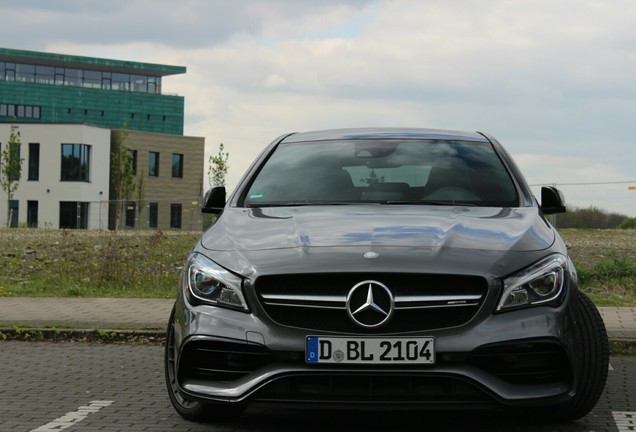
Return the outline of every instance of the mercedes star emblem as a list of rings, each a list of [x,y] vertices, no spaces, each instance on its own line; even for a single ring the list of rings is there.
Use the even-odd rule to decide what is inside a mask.
[[[350,318],[358,325],[365,328],[375,328],[387,323],[393,314],[394,299],[390,290],[383,284],[379,282],[371,280],[367,280],[357,284],[350,290],[346,300],[347,311]]]

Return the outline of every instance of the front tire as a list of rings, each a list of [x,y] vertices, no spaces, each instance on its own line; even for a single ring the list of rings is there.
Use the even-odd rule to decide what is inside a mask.
[[[598,310],[592,301],[583,293],[577,290],[576,297],[576,310],[575,314],[577,335],[575,348],[576,358],[576,369],[575,373],[577,384],[575,396],[567,402],[551,409],[546,413],[548,419],[560,422],[574,421],[588,414],[594,407],[602,394],[607,378],[609,363],[609,343],[604,323]]]

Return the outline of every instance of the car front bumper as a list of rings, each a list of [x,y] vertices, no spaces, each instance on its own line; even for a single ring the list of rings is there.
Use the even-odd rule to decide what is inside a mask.
[[[212,402],[260,402],[290,405],[310,404],[316,406],[359,407],[383,406],[407,408],[425,405],[437,408],[466,407],[550,405],[569,399],[575,391],[572,323],[568,295],[560,307],[538,307],[497,314],[489,313],[487,303],[475,318],[465,326],[408,335],[434,337],[436,361],[434,365],[326,365],[305,363],[305,337],[316,332],[277,325],[259,313],[246,313],[210,306],[191,306],[183,295],[177,299],[175,322],[175,341],[178,348],[177,379],[180,390],[191,399]]]

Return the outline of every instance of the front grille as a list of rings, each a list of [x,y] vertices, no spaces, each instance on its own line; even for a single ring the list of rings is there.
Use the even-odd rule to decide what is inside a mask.
[[[469,363],[509,383],[521,385],[556,383],[571,380],[571,375],[567,355],[561,346],[551,341],[523,341],[525,342],[498,344],[479,348],[470,355]]]
[[[417,403],[484,402],[492,400],[485,392],[469,382],[453,377],[436,377],[412,374],[392,374],[388,375],[376,374],[326,374],[300,375],[284,377],[274,381],[255,393],[252,400],[276,402],[336,402],[359,403],[379,402],[388,403]]]
[[[479,309],[487,293],[488,285],[484,278],[471,276],[414,274],[386,274],[366,273],[364,274],[315,274],[262,276],[255,281],[256,292],[263,307],[272,320],[282,325],[316,331],[334,331],[346,333],[370,333],[379,334],[428,330],[461,326],[471,320]],[[373,280],[384,284],[391,292],[395,301],[395,307],[392,319],[380,327],[372,329],[366,329],[354,323],[349,316],[346,309],[346,298],[353,287],[358,283],[365,280]]]

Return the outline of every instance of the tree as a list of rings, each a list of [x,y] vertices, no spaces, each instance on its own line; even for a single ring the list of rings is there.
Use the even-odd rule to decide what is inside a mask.
[[[229,169],[228,161],[229,157],[229,153],[224,151],[224,145],[222,142],[219,147],[219,151],[217,155],[209,157],[209,165],[208,176],[210,187],[221,186],[225,186],[225,177]]]
[[[361,178],[360,180],[368,185],[379,183],[384,183],[384,176],[378,177],[378,176],[373,168],[369,173],[369,177],[365,178]]]
[[[116,206],[115,229],[119,229],[128,201],[135,190],[136,186],[133,172],[134,168],[133,163],[133,151],[127,148],[125,144],[129,134],[127,130],[123,130],[118,136],[112,149],[111,158],[112,183],[116,193]]]
[[[13,211],[10,204],[14,194],[18,187],[21,176],[22,166],[23,159],[20,158],[20,148],[21,146],[20,133],[17,126],[11,125],[9,142],[8,140],[6,147],[2,150],[1,159],[0,186],[7,194],[7,205],[8,209],[7,216],[7,227],[10,227]]]

